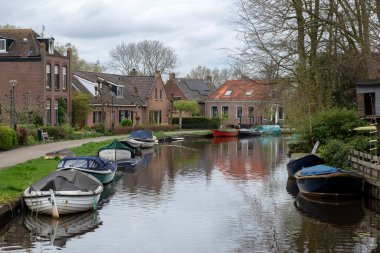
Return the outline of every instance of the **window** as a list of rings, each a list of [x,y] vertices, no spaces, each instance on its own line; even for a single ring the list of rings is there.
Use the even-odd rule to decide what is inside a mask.
[[[229,118],[228,106],[222,106],[222,118]]]
[[[279,109],[279,119],[282,120],[284,119],[284,108],[280,106]]]
[[[158,97],[158,92],[156,87],[155,92],[155,98],[157,101]]]
[[[217,106],[211,106],[211,117],[213,118],[217,118],[218,116],[218,111]]]
[[[63,73],[62,88],[63,90],[67,90],[67,68],[65,65],[62,69]]]
[[[364,105],[365,115],[375,115],[375,109],[376,99],[375,93],[364,93]]]
[[[162,89],[160,89],[159,97],[161,101],[162,99]]]
[[[55,89],[58,90],[59,88],[59,65],[55,65],[54,68],[54,81]]]
[[[161,111],[155,110],[151,111],[149,111],[149,123],[152,124],[160,124],[161,122]]]
[[[94,111],[93,114],[93,124],[97,124],[102,123],[102,112],[100,111]]]
[[[236,109],[236,118],[239,119],[243,117],[243,110],[242,106],[237,106]]]
[[[46,124],[50,125],[51,123],[51,101],[49,98],[46,102]]]
[[[232,94],[232,90],[230,89],[231,90],[227,90],[224,94],[224,96],[230,96]]]
[[[119,110],[119,123],[123,121],[124,119],[128,119],[132,120],[133,123],[133,111],[129,110]]]
[[[248,91],[244,94],[247,96],[251,96],[253,93],[253,91],[251,90],[249,91]]]
[[[250,118],[254,118],[254,107],[250,106],[248,108],[248,117]]]
[[[123,97],[123,87],[117,86],[116,87],[116,96],[119,97]]]
[[[46,66],[46,87],[47,89],[51,89],[51,66],[52,65],[48,64]]]
[[[0,52],[6,52],[6,40],[4,39],[0,39]]]
[[[55,125],[58,125],[58,108],[59,102],[57,98],[54,102],[54,109],[55,121]]]

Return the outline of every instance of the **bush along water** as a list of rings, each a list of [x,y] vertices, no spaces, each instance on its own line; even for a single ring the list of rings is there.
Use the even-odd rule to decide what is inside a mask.
[[[16,131],[9,127],[0,127],[0,150],[9,150],[17,146],[17,136]]]

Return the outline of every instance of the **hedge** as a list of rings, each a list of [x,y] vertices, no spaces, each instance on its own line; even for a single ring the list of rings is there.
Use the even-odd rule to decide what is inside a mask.
[[[0,150],[9,150],[13,148],[17,145],[17,136],[16,131],[9,127],[0,127]]]

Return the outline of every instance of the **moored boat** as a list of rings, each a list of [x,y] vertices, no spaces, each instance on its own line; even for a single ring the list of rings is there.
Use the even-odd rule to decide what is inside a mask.
[[[128,138],[136,142],[140,142],[141,144],[141,148],[149,148],[154,146],[158,141],[151,131],[147,130],[135,130],[134,132],[133,130]]]
[[[63,170],[59,171],[56,171],[41,179],[34,183],[25,190],[23,194],[23,198],[28,208],[33,212],[51,215],[55,218],[57,218],[61,215],[86,211],[91,209],[95,209],[101,193],[103,190],[103,186],[101,182],[91,175],[77,170]]]
[[[105,159],[112,161],[114,161],[124,159],[128,159],[134,157],[135,153],[135,151],[133,148],[125,146],[116,139],[109,144],[109,145],[102,147],[98,149],[98,156]]]
[[[98,179],[101,183],[106,184],[112,181],[114,178],[117,169],[117,165],[103,158],[94,156],[80,156],[76,157],[72,156],[73,157],[65,157],[59,162],[57,166],[57,170],[62,170],[73,169],[81,171],[90,174]]]
[[[238,129],[238,136],[241,137],[259,136],[263,133],[262,132],[253,128],[240,128],[242,129]]]
[[[238,131],[235,129],[212,129],[212,133],[213,137],[234,137],[238,136]]]
[[[291,178],[294,178],[295,173],[305,167],[310,167],[315,165],[324,164],[325,162],[323,159],[313,154],[305,154],[305,155],[297,159],[291,160],[287,165],[288,176]]]
[[[304,168],[297,172],[295,175],[296,180],[300,193],[307,195],[322,197],[336,197],[334,198],[351,197],[360,196],[362,192],[363,188],[364,180],[361,176],[353,172],[344,170],[343,170],[322,164]]]
[[[260,131],[263,135],[277,135],[281,134],[281,129],[279,125],[261,125],[255,128],[256,131]]]

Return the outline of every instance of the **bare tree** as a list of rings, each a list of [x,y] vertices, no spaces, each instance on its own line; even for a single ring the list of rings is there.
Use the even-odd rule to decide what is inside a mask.
[[[187,74],[187,78],[202,79],[206,80],[207,79],[211,77],[212,82],[215,87],[216,85],[216,87],[221,85],[228,80],[235,79],[239,79],[243,73],[237,69],[232,67],[228,68],[223,68],[221,69],[217,68],[211,69],[205,66],[198,65],[198,66],[192,69],[191,69],[189,74]]]
[[[309,115],[322,108],[331,106],[338,103],[345,106],[352,106],[354,85],[357,80],[370,77],[373,64],[372,55],[377,49],[380,30],[376,7],[379,3],[369,0],[270,0],[237,0],[235,25],[242,43],[241,47],[233,50],[230,59],[235,62],[242,65],[244,70],[250,71],[252,75],[263,75],[272,83],[283,85],[288,103],[287,115],[296,118],[305,118],[301,115]],[[342,94],[348,99],[337,99],[343,96],[338,94]]]
[[[161,42],[153,40],[149,41],[145,40],[137,43],[128,43],[123,42],[110,51],[111,60],[109,64],[112,68],[124,74],[129,74],[132,70],[136,70],[143,75],[154,75],[155,71],[158,70],[162,73],[171,73],[177,65],[178,61],[178,57],[175,52],[171,47],[165,46]]]

